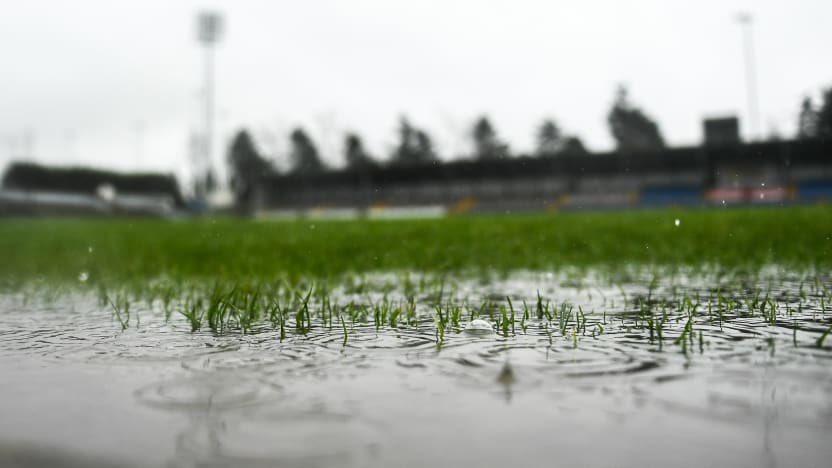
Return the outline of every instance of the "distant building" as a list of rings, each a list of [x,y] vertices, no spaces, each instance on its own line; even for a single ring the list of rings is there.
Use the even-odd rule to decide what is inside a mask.
[[[627,153],[610,152],[587,155],[566,155],[556,158],[521,157],[504,159],[464,160],[404,167],[393,166],[323,172],[315,174],[265,174],[259,179],[249,212],[264,216],[342,216],[349,212],[372,217],[388,212],[398,215],[405,213],[509,212],[587,209],[615,209],[639,206],[811,202],[832,199],[832,143],[818,140],[739,143],[737,119],[729,117],[713,124],[716,144]]]
[[[28,163],[12,163],[5,172],[0,190],[0,215],[135,215],[170,216],[178,209],[184,208],[184,200],[174,176],[165,174],[125,174],[78,167],[65,168],[40,166]]]

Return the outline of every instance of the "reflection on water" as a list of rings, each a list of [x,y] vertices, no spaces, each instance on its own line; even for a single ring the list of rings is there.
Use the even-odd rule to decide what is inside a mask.
[[[5,466],[416,466],[544,466],[826,466],[832,451],[828,443],[832,430],[832,340],[819,348],[816,341],[830,324],[829,282],[792,275],[725,281],[713,277],[677,276],[659,281],[639,279],[609,283],[590,276],[580,278],[524,273],[487,281],[459,281],[442,292],[443,301],[467,305],[492,297],[496,304],[478,318],[495,325],[507,295],[519,311],[542,298],[586,312],[565,326],[556,319],[518,318],[512,334],[499,327],[466,331],[470,306],[458,327],[449,326],[440,342],[432,311],[436,291],[417,292],[418,324],[377,327],[371,322],[350,324],[347,344],[337,326],[315,322],[308,333],[279,339],[279,331],[262,326],[253,334],[195,332],[180,315],[167,320],[158,303],[136,303],[139,320],[124,331],[92,294],[68,293],[48,299],[10,294],[0,297],[0,415],[0,465]],[[356,293],[353,287],[333,288],[331,296],[345,301],[397,295],[397,289],[381,286]],[[752,313],[766,297],[776,314]],[[661,331],[646,321],[662,321]]]

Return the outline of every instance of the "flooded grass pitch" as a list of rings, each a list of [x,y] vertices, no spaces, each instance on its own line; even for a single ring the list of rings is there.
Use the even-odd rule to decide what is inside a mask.
[[[159,280],[128,287],[21,288],[0,296],[0,366],[4,377],[0,385],[0,466],[508,466],[827,466],[832,452],[828,442],[832,429],[832,279],[825,273],[766,268],[745,274],[642,267],[618,274],[602,270],[507,273],[475,276],[424,274],[369,274],[328,282],[293,280],[252,282]]]
[[[832,454],[832,279],[832,208],[821,206],[743,209],[662,209],[627,212],[452,217],[434,220],[270,221],[232,219],[156,220],[13,220],[0,225],[0,466],[297,466],[301,467],[482,466],[827,466]]]

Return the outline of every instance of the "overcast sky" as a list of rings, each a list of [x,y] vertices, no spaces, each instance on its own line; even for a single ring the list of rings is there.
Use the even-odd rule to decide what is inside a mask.
[[[340,146],[344,131],[360,132],[373,154],[386,157],[395,140],[396,119],[402,114],[429,131],[445,159],[467,151],[469,127],[476,116],[488,113],[497,130],[516,153],[533,149],[535,128],[544,117],[553,117],[566,132],[579,135],[592,151],[612,148],[605,120],[617,83],[628,84],[632,100],[658,121],[667,140],[675,146],[700,142],[702,116],[747,113],[740,28],[734,18],[739,10],[753,13],[762,133],[793,134],[800,98],[831,84],[832,2],[825,0],[638,0],[535,1],[531,0],[377,0],[223,1],[1,0],[0,31],[0,166],[22,157],[43,163],[88,164],[122,170],[147,169],[187,174],[189,135],[201,129],[202,53],[195,36],[195,14],[203,8],[222,11],[228,24],[221,44],[216,48],[218,166],[230,135],[238,128],[249,127],[265,153],[284,163],[287,131],[299,124],[310,132],[331,164],[341,164]]]

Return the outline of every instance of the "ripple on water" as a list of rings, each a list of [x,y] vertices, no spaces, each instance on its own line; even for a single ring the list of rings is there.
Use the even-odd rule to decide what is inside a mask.
[[[216,374],[209,377],[204,376],[179,378],[155,383],[136,390],[135,395],[136,400],[141,404],[161,409],[191,412],[197,410],[219,410],[260,404],[277,399],[282,391],[277,385],[266,386],[260,381],[238,374]]]
[[[278,414],[266,412],[257,414],[245,413],[231,415],[212,421],[201,421],[180,437],[178,447],[181,458],[222,466],[368,466],[378,450],[381,433],[377,428],[351,416],[318,412],[283,412]]]

